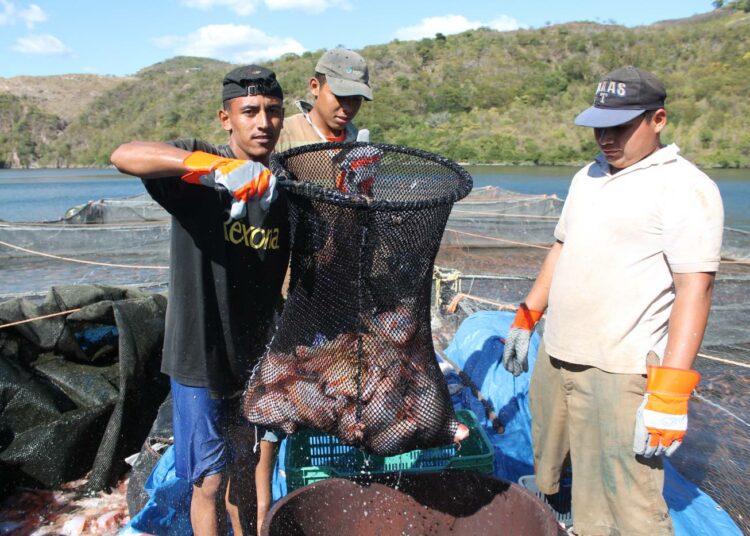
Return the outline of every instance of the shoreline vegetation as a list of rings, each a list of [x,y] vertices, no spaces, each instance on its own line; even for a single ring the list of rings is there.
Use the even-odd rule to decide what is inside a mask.
[[[491,167],[514,168],[530,168],[539,167],[562,168],[569,168],[578,169],[592,161],[597,152],[593,152],[589,160],[572,163],[545,163],[523,162],[518,163],[500,162],[484,162],[456,161],[457,164],[463,167]],[[117,169],[112,165],[97,165],[74,164],[70,165],[51,166],[35,165],[25,167],[0,167],[0,172],[4,170],[26,170],[87,169],[91,169],[112,170]],[[750,169],[750,165],[746,166],[731,167],[716,165],[711,166],[699,165],[698,167],[703,170],[722,170],[737,169],[739,170]]]
[[[703,168],[750,168],[750,100],[746,97],[750,72],[750,1],[737,0],[714,3],[718,9],[692,17],[630,28],[611,23],[577,22],[502,33],[486,28],[414,41],[393,41],[359,50],[369,63],[375,100],[363,106],[356,123],[370,130],[372,141],[409,146],[436,153],[466,165],[535,166],[580,166],[591,160],[597,151],[590,129],[573,126],[574,115],[589,105],[599,76],[620,65],[634,64],[658,73],[668,88],[667,106],[669,122],[662,141],[678,143],[683,155]],[[220,143],[227,137],[214,117],[221,104],[215,87],[232,64],[204,58],[176,57],[123,77],[76,74],[55,76],[0,78],[0,168],[45,168],[108,167],[110,153],[121,143],[135,139],[163,140],[193,136]],[[306,82],[323,50],[296,55],[288,54],[265,64],[276,71],[286,93],[286,114],[295,114],[295,100],[310,100]]]
[[[555,168],[573,168],[578,169],[592,161],[596,154],[595,152],[589,160],[572,163],[545,163],[523,162],[518,163],[498,162],[477,162],[457,161],[456,163],[463,167],[488,167],[521,168],[548,167]],[[23,167],[0,167],[0,171],[5,170],[27,170],[86,169],[95,169],[110,170],[116,168],[112,165],[96,165],[75,164],[71,165],[49,166],[34,165]],[[713,170],[736,169],[741,170],[750,169],[750,165],[748,166],[730,167],[718,165],[709,166],[699,165],[698,168],[705,170]]]

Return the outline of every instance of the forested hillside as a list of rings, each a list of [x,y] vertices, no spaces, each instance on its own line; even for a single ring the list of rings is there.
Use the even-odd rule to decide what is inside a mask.
[[[373,141],[402,144],[437,152],[462,162],[577,164],[591,158],[596,150],[590,130],[573,126],[573,117],[591,102],[596,82],[603,73],[629,63],[657,72],[667,85],[669,121],[665,142],[676,141],[687,156],[703,166],[750,167],[750,13],[735,6],[687,19],[634,28],[584,22],[507,32],[479,29],[455,35],[369,46],[359,51],[369,60],[375,101],[364,104],[356,123],[371,130]],[[164,140],[185,135],[220,141],[226,139],[216,120],[222,76],[232,65],[208,59],[180,57],[154,65],[126,78],[105,77],[106,83],[96,84],[82,76],[76,94],[86,96],[87,104],[71,114],[73,88],[39,99],[15,79],[0,80],[0,167],[108,165],[110,152],[120,143],[133,139]],[[309,97],[305,86],[322,51],[283,57],[267,64],[275,70],[286,91],[287,113],[294,113],[293,100]]]

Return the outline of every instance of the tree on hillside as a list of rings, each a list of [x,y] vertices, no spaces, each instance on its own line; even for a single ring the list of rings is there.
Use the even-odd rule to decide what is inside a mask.
[[[730,0],[728,3],[724,0],[713,0],[712,5],[717,9],[727,6],[729,9],[741,10],[745,12],[750,12],[750,0]]]

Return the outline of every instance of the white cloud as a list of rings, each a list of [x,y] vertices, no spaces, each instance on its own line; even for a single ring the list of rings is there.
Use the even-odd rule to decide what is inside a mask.
[[[189,7],[197,8],[206,11],[218,7],[224,7],[229,9],[239,15],[249,15],[255,12],[259,0],[182,0],[183,4]]]
[[[297,10],[309,13],[320,13],[331,8],[352,9],[349,0],[182,0],[183,5],[207,11],[216,8],[227,8],[239,15],[245,16],[254,13],[262,1],[269,10]]]
[[[351,10],[351,5],[348,0],[264,0],[266,7],[271,10],[298,10],[313,13],[320,13],[330,8],[340,8],[346,10]]]
[[[431,17],[425,18],[417,25],[405,27],[396,31],[395,37],[402,40],[414,40],[429,37],[434,37],[438,32],[447,35],[454,34],[485,26],[501,31],[515,30],[524,26],[510,16],[502,15],[490,22],[475,21],[469,20],[460,15],[445,15],[447,16]]]
[[[47,20],[47,15],[37,4],[30,4],[26,9],[18,8],[14,3],[7,0],[0,0],[0,26],[7,25],[13,25],[19,22],[26,24],[27,28],[32,28],[36,24]]]
[[[28,28],[33,28],[34,24],[44,22],[47,20],[47,16],[45,12],[39,6],[35,4],[31,4],[28,8],[19,12],[19,18],[24,21]]]
[[[160,37],[154,40],[157,46],[174,50],[177,54],[205,57],[240,63],[246,63],[276,58],[287,53],[301,54],[306,50],[299,42],[291,38],[285,38],[270,36],[259,30],[246,25],[223,24],[205,26],[187,35],[179,36],[171,35]]]
[[[459,33],[474,28],[481,26],[481,22],[477,21],[469,21],[465,17],[457,15],[449,15],[438,17],[429,17],[422,20],[420,24],[403,28],[396,31],[396,35],[397,39],[410,40],[420,39],[426,37],[434,37],[436,33],[451,34]]]
[[[0,11],[0,25],[9,25],[15,23],[15,6],[11,3],[6,0],[0,0],[0,6],[2,6],[2,11]]]
[[[27,54],[40,55],[62,55],[70,53],[70,49],[61,42],[57,37],[47,34],[41,35],[32,35],[18,39],[12,47],[15,51]]]
[[[507,15],[501,15],[494,19],[487,24],[488,27],[498,31],[511,31],[516,30],[522,28],[527,28],[527,25],[519,23],[516,19]]]

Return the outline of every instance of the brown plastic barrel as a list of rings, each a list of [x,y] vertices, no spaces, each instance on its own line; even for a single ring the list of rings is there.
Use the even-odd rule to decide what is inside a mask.
[[[262,536],[309,536],[338,535],[353,536],[428,535],[432,536],[489,534],[494,535],[557,536],[559,527],[551,510],[537,497],[519,485],[478,473],[462,471],[447,471],[438,473],[379,475],[363,483],[335,477],[299,488],[277,502],[266,517],[261,530]]]

